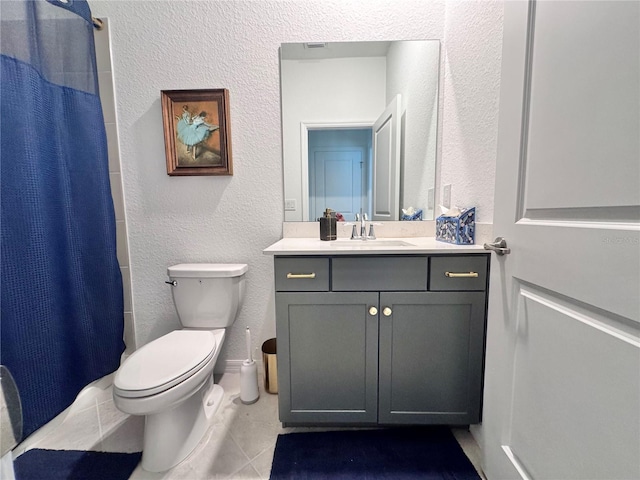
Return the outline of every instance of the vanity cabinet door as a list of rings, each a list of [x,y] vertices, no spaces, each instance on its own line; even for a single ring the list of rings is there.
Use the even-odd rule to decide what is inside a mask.
[[[377,423],[378,336],[378,294],[373,292],[335,293],[285,293],[277,292],[276,297],[280,421],[285,425],[289,422],[300,423]]]
[[[479,422],[482,390],[484,332],[485,328],[485,292],[412,292],[392,293],[380,294],[379,385],[379,424],[470,424]]]

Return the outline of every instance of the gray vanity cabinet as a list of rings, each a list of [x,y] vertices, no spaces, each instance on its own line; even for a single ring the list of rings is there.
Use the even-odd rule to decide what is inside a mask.
[[[389,316],[381,315],[379,329],[379,402],[378,422],[382,424],[466,424],[477,423],[480,418],[484,350],[485,292],[411,292],[407,293],[380,293],[380,304],[383,311],[388,308]]]
[[[379,256],[374,255],[310,257],[275,257],[276,321],[278,344],[279,404],[280,420],[286,425],[343,424],[467,424],[479,422],[482,390],[487,278],[489,255],[479,254],[462,256],[415,255]],[[465,272],[477,275],[465,277]]]
[[[377,423],[378,341],[378,316],[369,314],[369,306],[378,304],[378,294],[369,292],[345,293],[277,293],[276,298],[276,309],[278,313],[277,329],[280,417],[282,423]]]

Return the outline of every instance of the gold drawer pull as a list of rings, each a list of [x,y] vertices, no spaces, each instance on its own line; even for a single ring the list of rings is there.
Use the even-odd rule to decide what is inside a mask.
[[[316,275],[315,273],[288,273],[287,275],[287,279],[313,279],[317,276]]]
[[[445,276],[451,278],[476,278],[479,276],[477,272],[472,272],[458,273],[448,272],[449,271],[445,272]]]

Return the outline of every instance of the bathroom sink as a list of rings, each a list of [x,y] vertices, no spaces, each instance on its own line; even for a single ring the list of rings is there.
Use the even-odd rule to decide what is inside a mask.
[[[365,241],[359,240],[339,240],[330,242],[331,247],[338,248],[369,248],[392,247],[414,246],[413,244],[400,240],[369,240]]]

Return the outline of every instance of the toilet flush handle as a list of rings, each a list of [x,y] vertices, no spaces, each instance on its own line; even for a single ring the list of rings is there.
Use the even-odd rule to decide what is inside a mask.
[[[165,281],[165,283],[170,285],[174,287],[178,286],[177,285],[177,281],[173,280],[174,281]]]

